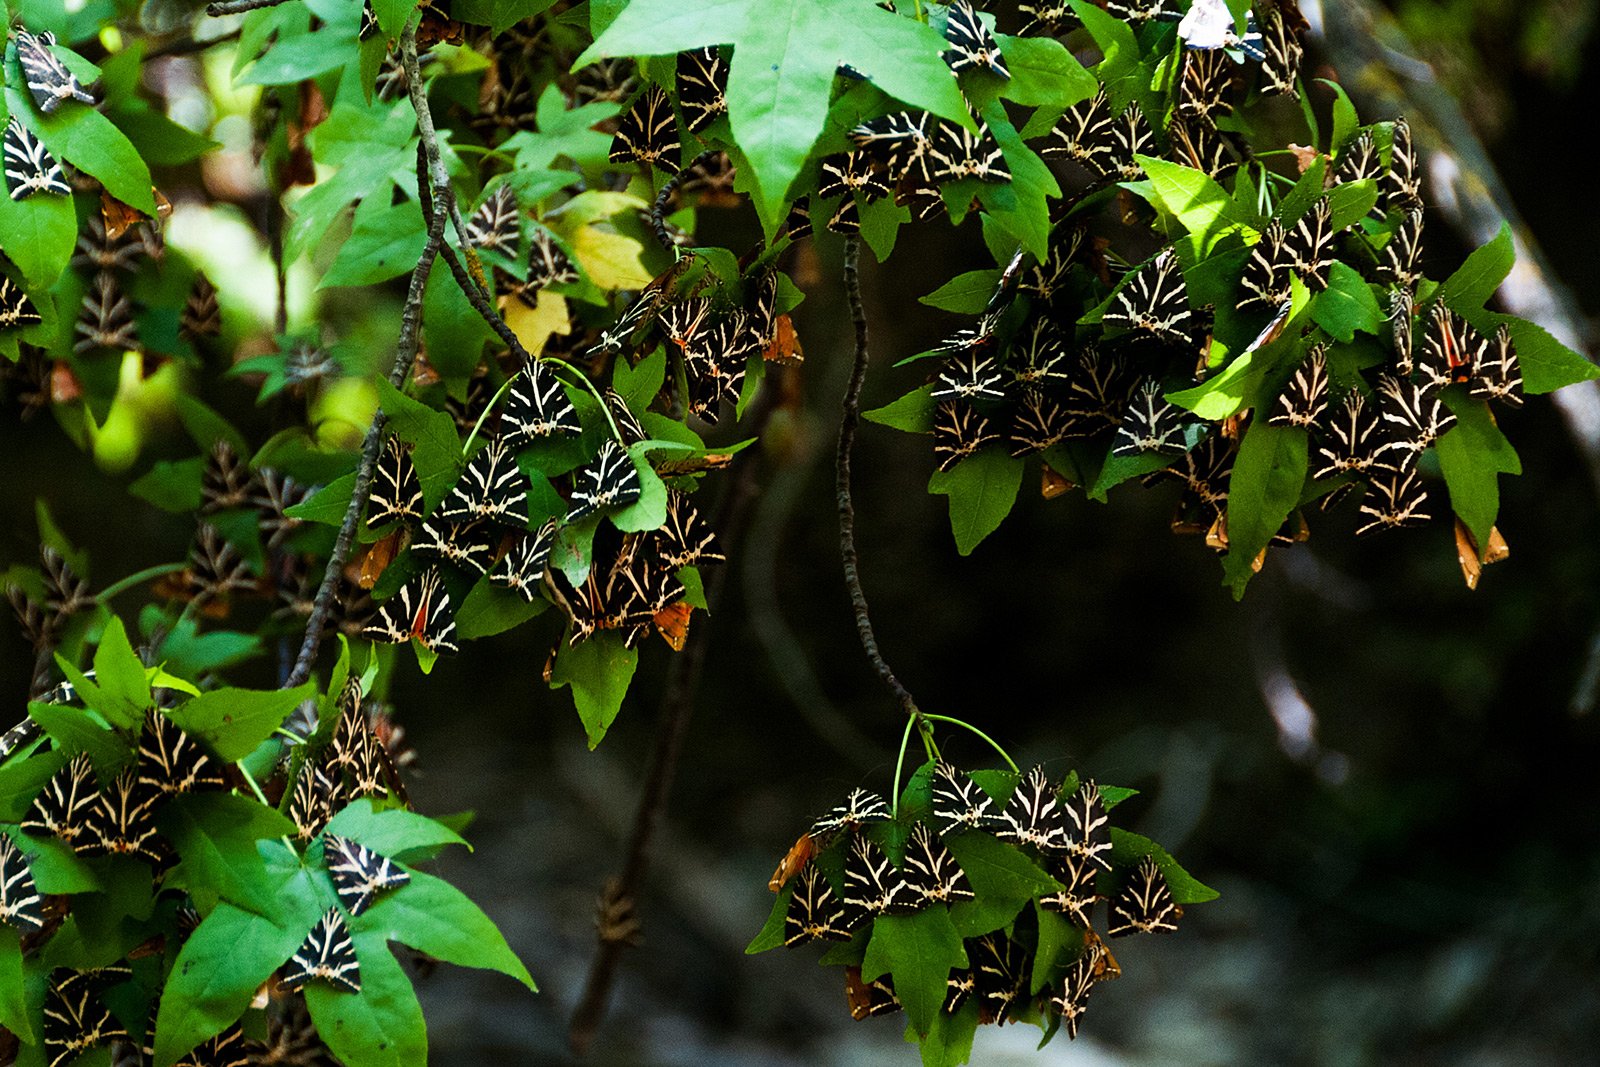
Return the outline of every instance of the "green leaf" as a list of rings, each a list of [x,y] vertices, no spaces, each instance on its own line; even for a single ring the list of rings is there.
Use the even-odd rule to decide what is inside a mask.
[[[1354,268],[1337,259],[1330,270],[1328,287],[1312,301],[1311,314],[1313,321],[1336,340],[1346,343],[1352,342],[1357,331],[1376,335],[1385,327],[1386,319],[1370,286]]]
[[[286,509],[284,513],[290,517],[338,528],[342,525],[356,483],[356,473],[352,471],[323,486],[311,497]]]
[[[429,277],[424,296],[423,326],[429,363],[448,381],[466,380],[480,362],[484,346],[495,334],[473,308],[457,283],[447,270],[434,270]]]
[[[1005,184],[978,183],[977,195],[986,212],[986,216],[1012,236],[1037,258],[1043,260],[1047,257],[1051,222],[1048,199],[1061,196],[1060,187],[1048,166],[1024,141],[1009,120],[1002,104],[994,100],[981,112],[1013,175],[1013,181]]]
[[[263,916],[273,913],[273,902],[267,892],[268,873],[256,846],[257,840],[293,834],[296,828],[290,820],[253,799],[230,794],[210,793],[174,796],[162,809],[158,818],[163,833],[172,841],[182,859],[183,883],[192,893],[198,886],[209,890],[229,903]]]
[[[610,632],[601,632],[575,645],[563,644],[558,651],[550,682],[552,688],[570,686],[576,707],[587,734],[589,749],[594,749],[603,739],[618,714],[637,665],[637,650],[625,648],[621,635]]]
[[[949,497],[950,521],[958,552],[966,556],[1005,519],[1014,505],[1020,487],[1025,463],[998,449],[987,449],[965,459],[949,471],[937,471],[930,477],[929,492]]]
[[[390,38],[398,37],[404,28],[406,23],[417,6],[418,0],[372,0],[373,12],[384,35]],[[452,16],[463,21],[482,21],[468,16],[476,13],[475,8],[482,5],[486,0],[459,0],[451,7]],[[516,9],[527,0],[498,0],[492,6],[504,9]],[[497,36],[505,27],[496,27],[494,31]]]
[[[99,892],[106,888],[93,869],[73,852],[70,846],[55,837],[37,837],[23,833],[20,829],[5,828],[27,861],[39,892],[49,895],[61,895]]]
[[[1139,64],[1139,45],[1130,24],[1112,16],[1092,0],[1069,0],[1070,6],[1082,22],[1104,57],[1096,72],[1100,80],[1110,88],[1132,72]],[[1114,102],[1119,106],[1129,98],[1125,91],[1115,95]]]
[[[340,1062],[350,1067],[411,1067],[427,1063],[427,1039],[424,1017],[411,983],[381,936],[353,936],[362,987],[359,995],[342,991],[325,982],[311,982],[305,989],[306,1002],[317,1031]]]
[[[958,904],[951,908],[951,917],[963,937],[973,937],[999,928],[1010,922],[1025,904],[1037,896],[1059,890],[1059,884],[1021,852],[984,833],[970,831],[946,838],[945,842],[972,884],[977,900]],[[995,772],[973,772],[972,779],[988,792],[990,784],[1001,783],[1014,787],[1016,777],[994,778]],[[979,775],[990,777],[992,781],[981,780]]]
[[[860,206],[860,235],[880,263],[886,261],[891,254],[901,225],[911,221],[909,208],[896,203],[892,197],[885,197]]]
[[[1093,96],[1098,91],[1098,82],[1059,41],[1048,37],[1014,37],[1000,34],[996,38],[1011,75],[1001,92],[1005,98],[1026,106],[1046,106],[1063,110]]]
[[[1600,367],[1557,340],[1544,328],[1527,320],[1503,315],[1498,320],[1508,324],[1524,379],[1524,391],[1530,395],[1542,395],[1577,382],[1600,378]],[[1490,328],[1486,336],[1493,336],[1494,329]]]
[[[141,727],[145,711],[151,704],[151,695],[143,663],[131,647],[121,620],[113,616],[105,627],[94,658],[98,694],[93,700],[84,701],[101,713],[112,726],[132,730]]]
[[[111,729],[98,712],[69,706],[33,702],[28,705],[29,716],[52,738],[63,752],[70,757],[82,753],[88,754],[96,769],[104,773],[113,773],[127,766],[133,758],[129,740]]]
[[[1133,478],[1140,477],[1168,467],[1174,461],[1174,457],[1155,452],[1142,452],[1132,456],[1108,455],[1094,483],[1086,492],[1090,499],[1104,503],[1111,489]]]
[[[497,971],[518,980],[531,991],[538,991],[531,976],[509,947],[499,930],[477,905],[449,883],[419,871],[412,871],[409,884],[381,895],[364,914],[350,921],[352,930],[380,936],[384,940],[397,941],[426,954],[456,965]]]
[[[1357,224],[1371,212],[1377,198],[1377,188],[1374,179],[1363,179],[1359,181],[1342,183],[1327,192],[1330,208],[1330,225],[1332,232],[1338,233]],[[1315,170],[1323,161],[1318,160]]]
[[[762,216],[770,230],[784,215],[788,189],[801,170],[825,124],[838,64],[847,64],[864,74],[877,88],[904,103],[968,125],[971,121],[957,85],[940,56],[948,45],[938,32],[914,19],[853,0],[709,0],[685,6],[680,0],[632,0],[579,59],[580,66],[602,56],[666,55],[709,45],[733,45],[727,92],[733,136],[752,167],[759,188]]]
[[[1253,563],[1298,504],[1307,472],[1308,444],[1304,429],[1271,426],[1262,419],[1252,422],[1241,443],[1230,482],[1227,513],[1229,549],[1224,561],[1225,582],[1239,599],[1254,572]]]
[[[43,116],[15,89],[8,87],[4,93],[12,115],[29,115],[29,125],[58,160],[72,164],[100,181],[111,195],[138,211],[153,217],[156,209],[149,169],[127,137],[100,111],[87,107],[63,107],[50,116]]]
[[[413,458],[428,510],[435,508],[460,475],[461,443],[454,421],[448,413],[436,410],[403,394],[385,379],[378,379],[380,405],[397,436],[414,445]]]
[[[294,689],[261,691],[231,688],[210,691],[167,710],[166,715],[190,736],[201,740],[226,763],[243,759],[272,734],[299,704],[317,696],[315,683],[307,683]]]
[[[1509,274],[1516,257],[1510,224],[1505,222],[1495,239],[1473,251],[1453,275],[1442,283],[1439,290],[1439,298],[1451,309],[1461,313],[1468,313],[1483,307]]]
[[[354,228],[340,249],[332,267],[319,283],[319,288],[370,285],[408,273],[416,266],[427,240],[427,232],[419,204],[411,199],[395,205],[387,203],[387,197],[381,199],[368,197],[356,210]]]
[[[24,973],[19,931],[7,925],[0,925],[0,1025],[18,1037],[26,1045],[36,1045],[38,1039],[33,1028],[32,1015],[24,987]]]
[[[1166,879],[1174,901],[1181,905],[1199,904],[1217,899],[1221,894],[1192,877],[1166,850],[1148,838],[1113,827],[1110,832],[1112,843],[1112,863],[1119,867],[1131,867],[1146,855],[1154,858]]]
[[[77,221],[71,196],[33,195],[24,201],[14,201],[8,196],[0,197],[0,233],[5,235],[3,243],[6,256],[16,264],[29,288],[51,288],[60,277],[71,257],[76,243]]]
[[[1236,205],[1225,189],[1204,172],[1154,157],[1138,155],[1136,159],[1148,175],[1153,204],[1178,221],[1187,232],[1199,238],[1201,251],[1207,251],[1227,232],[1248,228],[1247,221],[1238,217]]]
[[[210,452],[217,442],[224,441],[241,457],[251,455],[251,449],[242,434],[213,409],[195,397],[186,393],[180,393],[175,401],[180,419],[189,435],[203,452]]]
[[[517,23],[541,13],[554,5],[557,0],[456,0],[450,9],[453,20],[489,26],[496,37]],[[391,5],[399,3],[413,6],[417,0],[385,0]],[[387,23],[385,31],[397,35],[400,30],[387,31]],[[396,25],[403,26],[403,18]]]
[[[756,954],[782,946],[784,942],[784,929],[787,910],[794,891],[793,880],[778,893],[768,917],[761,930],[744,950],[747,955]]]
[[[1360,123],[1356,109],[1342,85],[1331,79],[1316,79],[1319,83],[1328,87],[1336,94],[1332,110],[1333,116],[1333,123],[1329,146],[1329,153],[1339,153],[1346,145]]]
[[[1486,546],[1499,509],[1498,474],[1520,475],[1522,471],[1517,453],[1500,430],[1486,402],[1458,395],[1458,389],[1445,390],[1443,398],[1458,419],[1455,425],[1437,441],[1436,448],[1450,496],[1452,508],[1480,546]]]
[[[943,310],[964,315],[977,315],[984,311],[993,295],[1002,273],[998,268],[966,272],[951,279],[933,292],[919,298],[919,302]]]
[[[475,639],[505,632],[539,615],[549,607],[549,602],[537,597],[531,602],[518,593],[500,587],[485,579],[478,582],[467,595],[456,615],[457,636],[462,639]]]
[[[238,84],[277,85],[290,85],[311,77],[341,68],[350,63],[359,61],[360,50],[353,25],[343,27],[331,25],[316,32],[280,37],[264,55],[244,74],[237,79]]]
[[[872,933],[862,965],[862,980],[871,981],[887,973],[892,974],[895,991],[913,1028],[921,1035],[929,1033],[946,997],[949,972],[968,963],[961,937],[952,924],[948,910],[939,906],[932,906],[910,915],[880,915],[873,922]]]
[[[649,450],[648,442],[638,442],[627,449],[637,470],[640,483],[640,494],[638,500],[610,515],[611,523],[624,532],[640,532],[658,529],[665,523],[668,497],[665,485],[644,456]]]
[[[667,361],[664,348],[658,347],[636,365],[630,365],[624,360],[616,361],[613,371],[612,387],[632,412],[645,412],[660,391],[665,378]]]
[[[389,858],[411,863],[416,856],[432,856],[445,846],[458,845],[470,848],[467,842],[456,832],[442,823],[413,812],[398,808],[376,809],[371,799],[358,799],[337,812],[326,828],[326,832],[349,838]]]
[[[866,420],[914,433],[931,433],[937,402],[931,397],[936,385],[930,383],[908,393],[888,405],[864,412],[862,416]]]
[[[129,486],[129,491],[157,507],[169,512],[180,514],[196,511],[201,503],[203,475],[207,460],[202,455],[179,461],[159,461],[145,474]]]
[[[43,750],[27,759],[9,762],[0,768],[0,821],[16,823],[23,819],[34,799],[47,781],[67,762],[65,754]]]
[[[978,998],[968,997],[958,1012],[952,1014],[941,1010],[936,1016],[929,1032],[920,1042],[920,1052],[923,1067],[958,1067],[969,1062],[979,1018]],[[915,1031],[908,1029],[908,1041]]]

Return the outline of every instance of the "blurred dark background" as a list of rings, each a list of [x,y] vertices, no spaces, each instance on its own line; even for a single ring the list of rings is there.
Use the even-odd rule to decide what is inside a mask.
[[[954,553],[943,498],[926,495],[928,441],[867,423],[858,444],[857,510],[863,577],[884,651],[924,708],[976,722],[1018,757],[1143,791],[1123,809],[1132,827],[1161,841],[1222,898],[1190,909],[1179,936],[1117,946],[1126,977],[1097,993],[1081,1039],[1033,1054],[1036,1030],[985,1028],[974,1063],[1590,1063],[1600,1032],[1600,808],[1593,799],[1600,740],[1593,681],[1600,629],[1600,507],[1572,435],[1547,399],[1500,417],[1527,473],[1502,480],[1502,529],[1512,555],[1465,589],[1449,523],[1353,542],[1351,514],[1313,515],[1309,544],[1273,553],[1241,604],[1224,591],[1216,558],[1200,541],[1167,532],[1176,488],[1117,490],[1105,507],[1076,494],[1046,503],[1030,478],[1014,515],[968,559]],[[816,968],[814,951],[742,955],[769,909],[768,873],[809,820],[856,785],[887,792],[902,721],[860,654],[840,578],[830,459],[850,339],[837,279],[837,238],[794,267],[809,296],[796,318],[805,347],[803,416],[780,415],[761,465],[748,542],[732,547],[728,588],[713,618],[709,660],[640,912],[644,942],[628,953],[590,1061],[599,1064],[850,1064],[915,1062],[898,1018],[852,1023],[837,970]],[[654,734],[667,649],[653,642],[612,734],[591,754],[566,693],[547,691],[539,674],[555,632],[548,621],[473,645],[423,680],[407,660],[390,696],[421,757],[412,797],[426,813],[476,810],[475,853],[450,856],[442,866],[499,922],[544,989],[531,999],[507,979],[444,967],[420,986],[438,1065],[566,1062],[565,1025],[594,949],[592,914],[599,886],[617,870]],[[1390,6],[1441,84],[1463,101],[1531,232],[1584,313],[1600,309],[1592,199],[1576,165],[1599,94],[1594,0],[1403,0]],[[126,475],[100,473],[49,421],[0,418],[2,562],[32,557],[34,496],[46,497],[65,532],[92,552],[95,585],[182,555],[191,527],[125,497]],[[919,369],[889,367],[958,324],[915,301],[955,273],[988,265],[975,223],[904,231],[889,269],[864,269],[875,356],[865,406],[886,403],[918,382]],[[20,699],[31,665],[25,644],[0,640],[0,680]],[[1430,275],[1447,275],[1460,253],[1443,220],[1430,220]],[[958,763],[992,765],[982,743],[958,734],[940,740]],[[250,390],[232,384],[223,406],[249,424]],[[1342,73],[1366,120],[1385,118],[1349,71]]]

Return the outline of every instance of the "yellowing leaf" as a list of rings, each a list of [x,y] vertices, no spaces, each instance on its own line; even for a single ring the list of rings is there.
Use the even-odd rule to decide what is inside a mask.
[[[565,297],[546,291],[540,291],[537,308],[530,308],[518,298],[508,298],[503,309],[504,319],[530,354],[538,354],[552,334],[566,334],[570,332],[570,323]]]
[[[639,289],[649,284],[654,275],[644,267],[640,258],[643,248],[637,240],[596,226],[583,226],[570,239],[571,248],[584,270],[595,284],[607,290]]]

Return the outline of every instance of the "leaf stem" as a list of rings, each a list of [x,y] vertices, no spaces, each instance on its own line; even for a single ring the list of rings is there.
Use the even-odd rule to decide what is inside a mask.
[[[95,597],[96,603],[105,604],[116,596],[146,581],[166,575],[179,572],[185,569],[186,563],[179,562],[152,566],[125,577],[108,586]]]
[[[614,437],[619,444],[623,444],[623,438],[619,427],[611,410],[611,406],[599,389],[587,375],[571,364],[558,358],[549,356],[540,356],[541,361],[551,365],[560,370],[564,370],[590,392],[600,405],[602,412],[605,416]]]
[[[486,418],[497,406],[509,391],[515,381],[514,374],[500,387],[480,414],[462,447],[462,455],[467,456]]]
[[[930,721],[942,722],[961,727],[976,735],[991,746],[1005,761],[1010,767],[1013,772],[1020,773],[1020,768],[1005,749],[980,729],[967,722],[953,717],[928,713],[923,713],[923,718]]]
[[[898,752],[891,796],[891,815],[898,817],[898,802],[901,790],[900,785],[902,777],[904,761],[912,729],[917,723],[916,717],[908,716],[906,722]]]

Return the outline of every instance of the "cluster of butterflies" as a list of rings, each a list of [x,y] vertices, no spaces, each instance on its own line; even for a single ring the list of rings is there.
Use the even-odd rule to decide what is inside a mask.
[[[989,834],[1042,861],[1062,888],[1040,898],[1040,907],[1062,915],[1083,932],[1084,950],[1059,982],[1043,990],[1037,1003],[1055,1011],[1073,1038],[1096,982],[1120,976],[1120,968],[1095,929],[1092,915],[1097,900],[1108,899],[1108,936],[1174,931],[1181,912],[1154,857],[1146,856],[1131,870],[1113,871],[1109,819],[1098,787],[1092,782],[1052,782],[1041,766],[1026,774],[1003,805],[963,772],[942,762],[934,766],[930,820],[915,822],[905,840],[903,862],[896,865],[865,829],[895,819],[882,797],[860,789],[810,827],[799,870],[783,871],[794,884],[785,915],[784,943],[791,947],[814,941],[851,941],[878,915],[905,915],[928,907],[976,900],[971,883],[943,839],[972,831]],[[978,1000],[980,1022],[1000,1023],[1017,1018],[1036,1001],[1029,993],[1034,951],[1021,917],[1012,927],[966,940],[967,967],[950,972],[944,1010],[955,1013],[972,996]],[[857,1019],[901,1010],[890,974],[866,982],[854,967],[847,971],[847,996]],[[813,857],[828,850],[843,853],[843,880],[835,882]]]
[[[516,453],[538,441],[575,437],[583,432],[579,416],[554,369],[536,360],[517,374],[499,411],[496,436],[477,452],[443,502],[429,514],[409,449],[397,438],[388,439],[375,470],[367,507],[367,524],[375,529],[395,525],[425,568],[380,605],[363,635],[395,644],[414,639],[435,652],[457,652],[454,612],[443,568],[472,579],[481,576],[532,603],[543,595],[563,607],[572,623],[572,644],[603,630],[620,631],[633,648],[655,628],[675,644],[686,621],[685,588],[675,575],[680,568],[724,561],[715,536],[684,492],[669,489],[666,522],[659,530],[624,534],[606,527],[596,531],[593,561],[587,579],[576,588],[549,561],[562,529],[599,514],[614,512],[640,499],[640,473],[627,447],[648,436],[620,397],[611,394],[606,401],[623,440],[606,439],[592,460],[571,473],[566,512],[528,530],[528,480],[516,463]]]

